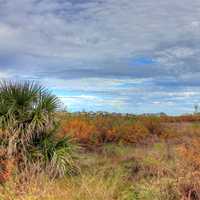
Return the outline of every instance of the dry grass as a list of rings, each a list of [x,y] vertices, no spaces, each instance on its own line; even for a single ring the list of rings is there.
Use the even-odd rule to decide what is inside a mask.
[[[5,200],[9,200],[13,199],[18,200],[40,200],[38,199],[47,200],[86,200],[130,200],[134,199],[151,200],[155,200],[159,195],[160,179],[164,177],[173,177],[164,170],[171,170],[171,165],[164,160],[165,148],[166,148],[164,144],[160,144],[150,147],[147,149],[138,147],[119,145],[112,144],[114,145],[106,145],[100,150],[96,152],[82,153],[79,159],[79,163],[81,170],[81,174],[71,177],[67,177],[63,179],[51,180],[43,174],[38,174],[35,176],[27,173],[27,176],[32,177],[26,182],[21,182],[19,175],[12,181],[8,182],[5,186],[1,188],[0,195],[1,193],[0,199]],[[156,158],[160,155],[160,159]],[[163,153],[161,157],[161,152]]]
[[[165,131],[165,135],[161,133],[162,137],[152,137],[152,141],[146,140],[146,143],[134,145],[131,143],[126,144],[118,142],[114,143],[105,142],[98,147],[95,142],[89,144],[94,148],[81,149],[77,164],[81,172],[61,179],[50,180],[44,173],[34,174],[24,173],[22,178],[18,175],[4,185],[0,187],[0,200],[92,200],[200,200],[200,141],[199,137],[200,133],[200,126],[197,124],[185,124],[174,124],[170,128],[170,124],[166,124]]]

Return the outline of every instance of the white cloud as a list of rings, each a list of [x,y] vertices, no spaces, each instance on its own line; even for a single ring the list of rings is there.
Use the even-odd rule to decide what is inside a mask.
[[[155,0],[95,0],[91,1],[69,0],[62,1],[42,0],[38,1],[32,0],[0,0],[0,78],[23,79],[35,79],[54,89],[60,89],[67,91],[83,92],[80,96],[64,97],[71,104],[84,102],[90,108],[87,102],[92,101],[97,108],[108,105],[119,110],[129,110],[130,105],[144,105],[146,101],[150,104],[158,105],[162,97],[165,105],[173,100],[173,102],[198,96],[200,65],[199,55],[200,51],[199,40],[200,28],[200,0],[169,0],[165,1]],[[139,57],[151,58],[156,62],[148,65],[134,63],[134,59]],[[171,78],[166,81],[156,83],[156,80],[161,79],[165,80],[166,76]]]
[[[139,79],[141,80],[135,79],[125,79],[97,78],[81,78],[79,79],[67,79],[69,80],[61,79],[45,79],[41,80],[44,84],[53,89],[59,88],[68,91],[72,91],[81,90],[82,92],[87,91],[94,91],[99,92],[108,91],[112,92],[119,91],[121,85],[121,90],[124,91],[133,91],[137,92],[138,91],[138,87],[133,88],[135,83],[136,87],[137,86],[144,83],[149,79]],[[123,88],[124,84],[133,84],[133,87],[128,88],[124,87]]]
[[[189,32],[191,24],[196,27],[200,16],[198,7],[200,4],[198,0],[194,0],[190,3],[186,0],[168,0],[167,3],[162,1],[154,0],[147,1],[143,0],[108,0],[79,3],[73,4],[68,1],[57,1],[43,0],[38,3],[33,0],[7,0],[1,3],[0,12],[1,10],[1,21],[10,25],[9,31],[9,35],[3,35],[0,39],[0,43],[4,43],[5,39],[9,38],[13,35],[12,39],[6,41],[9,43],[16,41],[21,52],[35,54],[43,56],[53,56],[64,57],[68,59],[101,59],[127,57],[146,51],[153,50],[158,45],[163,42],[177,41],[183,34],[188,34],[188,38],[191,38],[193,33]],[[17,38],[14,36],[17,31]],[[2,32],[2,26],[0,31]]]

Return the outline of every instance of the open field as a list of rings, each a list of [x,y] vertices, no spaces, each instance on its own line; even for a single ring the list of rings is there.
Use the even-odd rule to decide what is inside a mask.
[[[75,161],[76,165],[76,172],[61,178],[50,179],[45,173],[35,173],[31,171],[10,177],[9,181],[1,186],[0,199],[5,200],[9,200],[13,199],[18,200],[89,200],[191,200],[196,200],[200,199],[200,128],[198,116],[192,116],[176,118],[172,117],[148,117],[100,115],[91,117],[89,114],[74,116],[60,113],[57,117],[60,123],[60,127],[58,130],[60,137],[66,134],[74,138],[79,145]],[[23,183],[19,181],[24,180],[24,176],[29,176]]]
[[[200,200],[200,0],[0,0],[0,200]]]

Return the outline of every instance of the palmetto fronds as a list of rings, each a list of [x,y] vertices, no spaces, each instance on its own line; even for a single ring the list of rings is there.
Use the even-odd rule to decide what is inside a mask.
[[[66,168],[72,164],[72,150],[71,141],[67,138],[60,139],[56,138],[55,133],[56,124],[54,115],[59,106],[60,103],[57,97],[41,86],[33,82],[0,82],[0,143],[7,149],[7,153],[9,157],[15,156],[19,157],[24,163],[31,162],[39,162],[46,167],[52,165],[52,169],[56,171],[57,175],[64,175]]]
[[[76,170],[74,160],[76,157],[76,153],[78,149],[78,147],[74,141],[71,138],[67,137],[61,138],[56,138],[54,134],[50,133],[46,135],[44,136],[46,137],[38,139],[41,141],[36,140],[30,149],[29,153],[28,151],[29,159],[33,162],[40,159],[41,163],[51,176],[56,177],[60,177],[65,175],[66,173],[69,174],[76,172]]]
[[[46,130],[52,128],[54,122],[53,118],[53,114],[59,106],[59,102],[57,98],[44,88],[33,82],[18,83],[10,82],[1,82],[0,87],[0,128],[5,132],[11,135],[13,134],[17,135],[17,139],[24,140],[22,141],[28,140],[27,141],[34,137],[38,134],[40,134]]]

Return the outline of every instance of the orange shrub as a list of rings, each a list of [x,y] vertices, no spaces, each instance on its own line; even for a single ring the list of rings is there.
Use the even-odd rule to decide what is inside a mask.
[[[142,123],[138,121],[125,119],[121,117],[111,116],[98,116],[94,118],[91,118],[87,116],[81,117],[83,116],[77,116],[75,117],[71,117],[71,118],[67,120],[63,120],[61,124],[61,134],[67,134],[72,136],[78,140],[79,142],[84,143],[101,144],[109,142],[118,142],[120,141],[128,143],[135,143],[140,142],[145,139],[148,135],[149,131]]]
[[[161,119],[158,117],[154,117],[151,116],[147,117],[139,117],[138,120],[148,129],[151,134],[159,136],[162,134],[163,126],[162,128]]]
[[[61,129],[61,133],[65,135],[66,134],[70,135],[74,137],[79,141],[85,143],[92,139],[93,134],[94,136],[95,130],[95,126],[88,121],[80,118],[76,118],[72,119],[67,122],[66,123],[62,122]]]
[[[80,143],[101,144],[109,142],[117,142],[122,141],[131,143],[135,143],[140,142],[146,138],[149,137],[149,138],[169,140],[170,139],[179,139],[183,135],[187,135],[182,133],[185,132],[190,133],[194,131],[196,136],[196,132],[199,132],[199,129],[192,126],[191,122],[200,120],[200,116],[196,115],[180,116],[176,117],[166,116],[148,116],[120,115],[116,114],[88,113],[83,113],[74,115],[69,113],[69,114],[58,115],[58,118],[61,122],[61,126],[60,133],[62,136],[66,134],[70,135],[77,139]],[[184,123],[189,121],[190,123]]]
[[[138,143],[145,139],[149,134],[149,130],[141,123],[137,122],[133,124],[130,124],[132,125],[122,127],[121,138],[122,141],[129,143]]]

